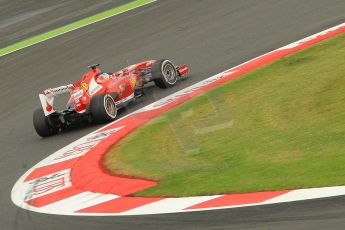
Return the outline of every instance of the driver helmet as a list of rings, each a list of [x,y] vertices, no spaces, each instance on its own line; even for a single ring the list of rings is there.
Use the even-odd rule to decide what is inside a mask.
[[[99,74],[98,77],[104,79],[110,78],[110,75],[107,73],[103,72]]]

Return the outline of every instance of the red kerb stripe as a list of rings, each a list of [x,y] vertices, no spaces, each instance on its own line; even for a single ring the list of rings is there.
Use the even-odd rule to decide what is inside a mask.
[[[67,169],[72,168],[72,167],[80,157],[76,157],[78,158],[75,158],[61,162],[54,164],[49,165],[38,168],[37,168],[32,172],[25,178],[24,182],[39,178],[47,175],[51,174]]]
[[[76,211],[78,213],[119,213],[139,207],[148,204],[158,201],[165,198],[154,198],[134,197],[120,197],[100,204]]]
[[[84,191],[79,190],[72,187],[68,187],[70,188],[63,189],[34,199],[28,200],[25,202],[28,204],[35,207],[42,207],[50,204],[67,198],[78,194]]]
[[[241,205],[257,203],[263,202],[267,200],[287,193],[291,191],[292,190],[286,190],[282,191],[262,192],[249,193],[245,194],[232,194],[226,195],[207,201],[201,203],[187,208],[185,209],[196,209],[209,208],[227,206]]]

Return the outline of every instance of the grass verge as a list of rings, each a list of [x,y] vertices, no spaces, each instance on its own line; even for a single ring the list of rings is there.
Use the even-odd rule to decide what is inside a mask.
[[[310,48],[289,56],[234,80],[193,99],[159,116],[126,137],[113,147],[106,156],[104,163],[109,170],[115,173],[148,178],[160,181],[159,185],[137,193],[134,195],[147,196],[169,196],[176,197],[237,192],[235,193],[289,189],[341,185],[345,185],[345,122],[345,64],[345,34],[314,45]]]

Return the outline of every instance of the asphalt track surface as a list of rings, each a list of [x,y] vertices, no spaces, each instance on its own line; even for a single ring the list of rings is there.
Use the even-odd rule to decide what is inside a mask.
[[[96,0],[98,1],[90,0],[51,0],[47,1],[41,0],[0,0],[0,49],[6,46],[30,37],[34,36],[79,20],[84,18],[104,11],[113,8],[130,1],[131,0]]]
[[[172,214],[124,217],[76,217],[45,215],[27,211],[17,207],[10,201],[10,191],[16,180],[37,162],[69,143],[99,127],[91,126],[44,139],[38,137],[32,127],[32,111],[39,106],[38,93],[48,87],[66,84],[80,77],[81,73],[87,71],[85,65],[97,62],[102,63],[103,69],[111,71],[125,66],[127,62],[132,63],[149,58],[169,57],[177,63],[189,63],[192,68],[192,77],[169,90],[149,89],[146,97],[123,113],[132,111],[189,85],[262,54],[345,21],[345,0],[248,0],[244,1],[228,0],[160,0],[155,3],[66,34],[0,58],[0,112],[0,145],[1,149],[0,176],[1,209],[0,216],[1,229],[84,229],[265,229],[345,229],[345,197],[331,198],[274,205],[181,214]]]

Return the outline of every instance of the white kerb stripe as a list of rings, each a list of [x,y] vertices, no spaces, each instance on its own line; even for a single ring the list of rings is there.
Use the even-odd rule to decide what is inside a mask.
[[[345,195],[345,186],[336,186],[334,187],[315,188],[309,189],[301,189],[292,191],[277,197],[268,200],[262,203],[263,204],[270,204],[277,203],[304,200],[322,198],[327,197]]]
[[[182,211],[184,209],[197,204],[216,198],[220,197],[222,195],[216,195],[212,196],[191,197],[179,198],[168,198],[152,203],[121,213],[125,215],[147,214],[152,214],[165,213]]]
[[[83,192],[81,193],[62,200],[56,202],[46,206],[42,208],[43,212],[59,214],[71,213],[76,211],[96,205],[111,200],[118,198],[119,198],[119,196],[110,194],[106,194],[87,192]]]

